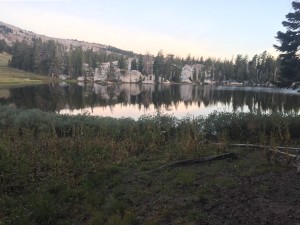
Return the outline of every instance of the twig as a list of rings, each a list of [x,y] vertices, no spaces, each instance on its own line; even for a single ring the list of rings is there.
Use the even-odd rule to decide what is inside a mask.
[[[233,159],[237,158],[235,154],[233,153],[227,153],[220,155],[207,157],[196,159],[186,160],[176,161],[172,163],[167,164],[154,169],[148,171],[142,172],[136,174],[134,175],[138,175],[145,174],[155,172],[169,167],[182,166],[194,164],[203,163],[211,161],[220,160],[228,158],[233,158]]]

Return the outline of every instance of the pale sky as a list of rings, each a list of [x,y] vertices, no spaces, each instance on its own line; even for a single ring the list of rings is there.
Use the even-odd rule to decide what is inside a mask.
[[[253,56],[266,50],[272,54],[277,54],[272,46],[276,43],[275,37],[278,30],[285,31],[281,23],[285,19],[285,15],[291,11],[291,0],[169,0],[77,0],[0,0],[0,21],[37,33],[53,37],[75,39],[104,44],[144,54],[148,52],[156,55],[159,50],[163,50],[164,54],[171,53],[185,58],[189,53],[193,56],[200,57],[230,58],[238,54]]]

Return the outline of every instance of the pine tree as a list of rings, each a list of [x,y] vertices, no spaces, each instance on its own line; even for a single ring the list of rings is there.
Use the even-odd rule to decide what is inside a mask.
[[[126,64],[125,59],[123,55],[121,55],[118,61],[118,67],[121,69],[126,69]]]
[[[285,32],[278,31],[276,38],[279,41],[280,45],[273,45],[277,50],[281,52],[280,57],[279,55],[280,61],[281,80],[287,82],[291,82],[300,79],[300,61],[298,53],[298,49],[300,46],[300,1],[293,1],[292,6],[294,11],[286,15],[287,21],[282,22],[283,26],[288,30]]]
[[[0,53],[3,53],[1,52],[6,51],[7,45],[4,39],[1,39],[0,42]]]
[[[76,78],[80,76],[82,76],[82,72],[83,58],[83,54],[82,47],[76,47],[71,53],[71,60],[72,76]]]
[[[162,50],[160,50],[154,60],[153,67],[153,72],[155,76],[155,82],[158,83],[159,81],[159,76],[163,76],[165,72],[164,56]]]
[[[140,55],[138,57],[138,69],[142,74],[144,69],[143,57],[144,56]]]
[[[238,54],[235,61],[234,70],[234,79],[239,82],[242,82],[248,79],[247,67],[248,63],[248,58],[247,56],[243,57],[242,55]]]
[[[133,59],[131,62],[131,70],[137,70],[137,63],[136,59]]]
[[[257,82],[257,69],[258,59],[258,55],[256,54],[252,59],[252,60],[248,62],[249,72],[250,82],[252,83]]]
[[[147,52],[144,56],[143,59],[143,71],[142,73],[147,76],[153,73],[153,58],[151,54]]]

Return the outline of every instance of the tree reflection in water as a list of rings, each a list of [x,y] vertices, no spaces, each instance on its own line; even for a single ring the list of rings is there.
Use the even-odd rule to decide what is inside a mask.
[[[210,112],[216,109],[224,108],[230,111],[256,111],[264,113],[269,112],[299,113],[300,103],[300,94],[291,93],[283,89],[271,88],[227,87],[201,86],[184,84],[176,85],[153,85],[131,84],[115,84],[109,85],[89,84],[73,85],[57,84],[13,88],[9,90],[10,96],[7,98],[0,98],[0,104],[13,104],[18,108],[26,109],[33,108],[38,108],[44,111],[51,112],[77,113],[86,110],[93,114],[99,114],[99,110],[94,109],[101,109],[100,115],[109,115],[114,117],[114,113],[122,108],[124,112],[121,116],[128,117],[135,117],[129,113],[135,111],[139,111],[138,115],[161,112],[168,113],[176,115],[176,111],[181,111],[185,115],[189,113],[196,116],[205,114],[208,108]]]

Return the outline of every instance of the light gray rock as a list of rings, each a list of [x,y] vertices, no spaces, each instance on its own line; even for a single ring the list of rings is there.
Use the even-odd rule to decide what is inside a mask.
[[[144,80],[144,76],[138,71],[137,70],[133,70],[131,71],[127,71],[124,76],[121,77],[121,81],[125,83],[136,83],[140,82]]]
[[[193,73],[193,67],[190,65],[185,65],[182,69],[181,75],[180,79],[181,77],[181,82],[187,83],[191,83],[190,78],[192,77]]]

